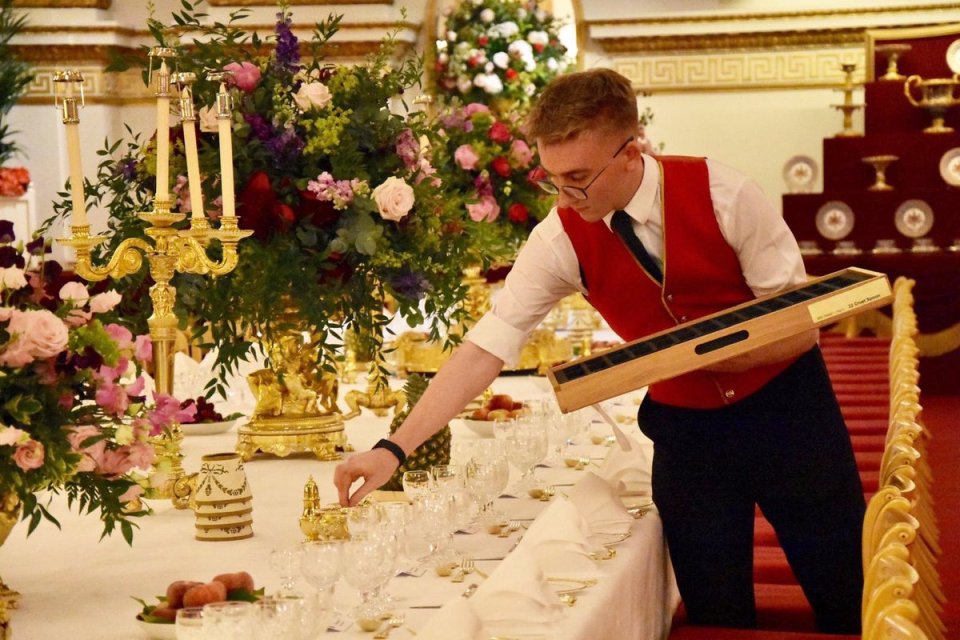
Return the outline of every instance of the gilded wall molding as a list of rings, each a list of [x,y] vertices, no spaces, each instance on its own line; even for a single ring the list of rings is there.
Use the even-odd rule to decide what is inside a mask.
[[[700,51],[761,50],[809,47],[836,47],[859,46],[864,43],[865,29],[837,29],[829,30],[753,32],[745,33],[718,33],[669,36],[647,36],[607,37],[596,40],[606,52],[615,53]]]
[[[84,8],[107,9],[111,6],[111,0],[13,0],[13,6],[25,8]]]
[[[854,62],[857,66],[854,78],[855,82],[863,82],[865,55],[864,48],[854,49],[810,50],[755,52],[722,52],[707,57],[701,53],[686,55],[652,55],[615,57],[610,60],[610,66],[631,80],[638,93],[688,92],[835,87],[842,84],[844,76],[840,69],[842,63]]]
[[[329,5],[393,5],[395,0],[327,0],[324,2],[317,2],[314,0],[287,0],[287,4],[292,6],[305,5],[316,5],[318,6]],[[230,6],[235,7],[258,6],[276,6],[276,0],[207,0],[211,6]]]
[[[726,22],[759,22],[773,20],[792,20],[876,15],[881,14],[895,14],[940,11],[951,11],[960,9],[960,2],[947,4],[937,3],[923,3],[911,5],[876,7],[866,7],[797,11],[740,13],[724,13],[662,16],[646,18],[625,18],[590,20],[587,21],[589,26],[666,25]]]
[[[120,73],[106,73],[101,65],[92,64],[70,65],[84,75],[84,95],[87,103],[96,104],[129,104],[143,102],[152,102],[155,98],[149,88],[144,85],[140,70],[133,69]],[[63,69],[62,65],[38,65],[33,68],[34,77],[20,101],[23,104],[46,104],[53,105],[54,97],[54,73]]]

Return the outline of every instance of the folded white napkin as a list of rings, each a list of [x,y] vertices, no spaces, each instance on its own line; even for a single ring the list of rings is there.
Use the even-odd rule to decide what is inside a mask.
[[[534,521],[518,546],[517,551],[528,550],[536,559],[540,567],[547,576],[567,578],[588,579],[599,577],[600,573],[595,560],[590,555],[598,549],[597,545],[590,542],[589,537],[592,533],[586,520],[568,499],[558,496],[553,500],[548,508]]]
[[[628,436],[631,441],[629,451],[617,446],[612,446],[605,460],[596,474],[611,484],[620,496],[629,495],[650,495],[651,469],[652,460],[648,452],[648,447]]]
[[[493,634],[506,634],[540,633],[550,637],[554,624],[562,618],[564,606],[549,583],[532,554],[519,548],[510,553],[491,575],[484,581],[470,600],[470,604],[485,627]]]
[[[468,599],[457,596],[445,604],[427,623],[417,634],[417,638],[421,640],[488,640],[491,634],[484,626]]]
[[[587,471],[568,493],[569,499],[587,523],[592,533],[597,534],[625,534],[630,528],[634,521],[627,511],[615,488],[609,483],[592,472]]]

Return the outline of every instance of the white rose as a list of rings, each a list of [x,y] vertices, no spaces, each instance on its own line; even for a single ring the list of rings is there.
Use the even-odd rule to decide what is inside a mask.
[[[487,62],[484,67],[484,71],[487,73],[492,73],[494,70],[494,64],[490,62]]]
[[[480,16],[480,20],[485,23],[491,23],[495,18],[495,14],[492,9],[486,8],[481,11]]]
[[[546,64],[549,71],[554,72],[559,68],[559,64],[556,59],[551,57],[547,59]]]
[[[519,32],[519,26],[514,21],[507,21],[497,25],[494,27],[502,38],[507,39],[516,36]]]
[[[486,78],[483,88],[487,93],[495,95],[501,93],[504,88],[502,81],[496,74],[488,74]]]
[[[445,51],[447,48],[447,41],[445,40],[438,40],[436,44],[437,50],[440,51]]]
[[[529,83],[524,86],[524,91],[527,96],[533,96],[536,92],[536,87],[533,83]]]
[[[532,58],[524,59],[524,69],[529,72],[532,72],[536,70],[536,61]]]
[[[450,42],[456,42],[457,40],[457,34],[455,31],[449,30],[446,33],[446,40]]]
[[[86,287],[82,284],[78,282],[68,282],[61,287],[58,294],[61,300],[71,302],[78,307],[83,307],[86,303],[90,296]]]
[[[104,313],[114,308],[122,299],[120,294],[112,290],[110,290],[93,296],[90,300],[90,311],[94,313]]]
[[[381,216],[384,220],[398,221],[405,217],[413,207],[415,200],[414,190],[402,178],[391,177],[374,189],[372,195],[376,203]]]
[[[442,64],[446,64],[449,60],[449,55],[446,53],[442,53],[438,55],[438,61]]]
[[[457,80],[457,88],[460,93],[468,93],[472,89],[473,85],[473,81],[467,76],[459,76]]]
[[[517,18],[521,20],[525,19],[527,17],[528,13],[526,9],[522,7],[521,7],[517,9],[516,14]]]
[[[532,31],[527,34],[527,41],[533,45],[540,44],[544,46],[548,44],[549,40],[549,35],[545,31],[541,31]]]
[[[549,15],[545,10],[541,9],[537,9],[535,13],[536,19],[540,22],[544,22],[548,19]]]
[[[508,45],[508,52],[513,56],[517,58],[524,59],[532,57],[533,53],[532,45],[530,43],[523,40],[516,40]]]
[[[218,132],[218,122],[216,109],[206,106],[202,106],[199,111],[198,116],[200,131],[205,132],[214,133]]]
[[[13,289],[19,289],[28,285],[23,270],[16,267],[10,267],[8,268],[0,268],[0,288]]]
[[[494,53],[492,61],[498,68],[505,69],[508,67],[510,59],[509,54],[502,51]]]
[[[332,101],[332,95],[328,88],[323,83],[317,82],[306,83],[301,85],[297,93],[294,95],[294,99],[300,109],[306,112],[314,108],[319,110],[324,108]]]

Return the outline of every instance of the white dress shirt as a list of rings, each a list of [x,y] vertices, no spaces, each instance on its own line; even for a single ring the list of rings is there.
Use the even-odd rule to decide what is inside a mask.
[[[528,337],[559,300],[574,292],[587,293],[580,276],[578,258],[555,208],[534,228],[488,313],[484,315],[465,338],[513,367]],[[805,281],[805,270],[796,240],[783,220],[755,182],[737,171],[707,158],[710,191],[721,234],[737,254],[746,283],[757,297]],[[659,166],[655,158],[644,154],[644,173],[641,184],[625,209],[632,219],[634,231],[653,258],[662,262],[663,249],[662,208]],[[609,227],[613,210],[601,220]]]

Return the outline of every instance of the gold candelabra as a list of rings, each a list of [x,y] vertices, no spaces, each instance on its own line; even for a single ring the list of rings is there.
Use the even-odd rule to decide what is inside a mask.
[[[853,101],[853,93],[855,86],[853,79],[853,74],[856,68],[855,63],[842,63],[841,68],[845,75],[844,86],[840,89],[844,95],[843,104],[830,105],[835,109],[840,110],[843,114],[843,127],[842,131],[836,134],[836,137],[857,137],[863,135],[853,129],[853,115],[856,111],[864,108],[865,104],[855,104]]]
[[[168,195],[168,153],[171,76],[165,61],[174,54],[171,49],[157,48],[151,51],[150,76],[152,80],[154,57],[162,60],[157,76],[158,128],[157,188],[152,210],[137,215],[150,225],[145,231],[150,241],[140,238],[126,238],[118,245],[103,266],[93,263],[92,248],[109,240],[105,235],[90,236],[82,192],[82,172],[79,165],[79,143],[76,134],[79,118],[75,93],[82,90],[83,78],[78,71],[58,72],[55,77],[56,96],[55,105],[63,111],[62,122],[67,126],[73,200],[70,237],[57,240],[76,251],[76,273],[89,281],[120,278],[138,272],[146,257],[153,282],[149,292],[153,308],[148,324],[153,345],[156,391],[172,395],[174,366],[173,353],[178,321],[173,311],[177,289],[170,284],[176,272],[220,276],[231,272],[238,263],[237,244],[253,232],[239,229],[233,209],[232,153],[224,158],[223,150],[231,150],[229,142],[221,139],[221,163],[224,209],[219,228],[213,229],[203,214],[202,203],[200,211],[194,210],[189,229],[181,230],[172,226],[186,218],[185,214],[171,212],[171,201]],[[177,509],[188,507],[191,489],[182,465],[181,445],[183,434],[179,424],[175,423],[168,431],[153,440],[158,459],[152,476],[153,497],[172,498]],[[176,74],[181,90],[180,113],[185,131],[195,126],[189,74]],[[219,122],[230,124],[232,106],[226,87],[221,84],[217,105]],[[207,250],[211,239],[220,241],[222,258],[211,258]],[[196,139],[192,136],[193,148],[187,143],[188,166],[196,162]],[[200,195],[199,171],[190,185],[190,193]]]

